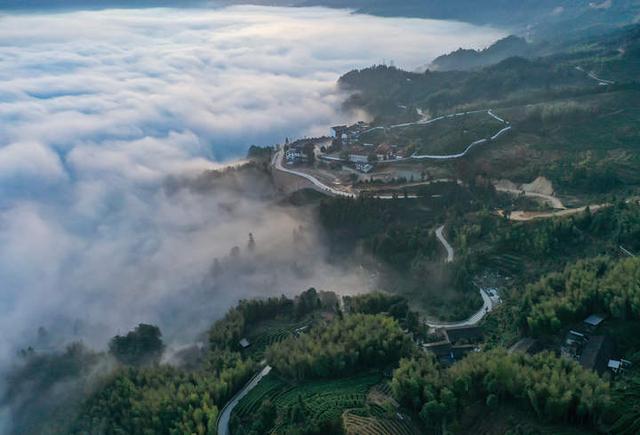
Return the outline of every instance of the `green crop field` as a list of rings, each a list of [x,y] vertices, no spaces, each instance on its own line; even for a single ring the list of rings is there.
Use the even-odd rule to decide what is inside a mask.
[[[274,374],[270,374],[261,381],[247,396],[242,399],[234,410],[232,418],[241,421],[250,421],[255,415],[261,404],[267,400],[271,401],[278,410],[284,409],[294,404],[301,398],[305,405],[312,413],[311,420],[316,422],[339,419],[345,410],[365,407],[368,391],[375,385],[381,381],[381,375],[377,373],[368,373],[348,378],[336,380],[307,382],[297,385],[286,382]],[[282,428],[275,427],[273,432],[279,432]]]
[[[348,435],[411,435],[420,433],[414,426],[408,417],[385,418],[377,416],[361,416],[349,411],[344,414],[343,419],[345,430]]]
[[[384,130],[378,130],[362,135],[361,142],[374,144],[389,143],[403,147],[411,145],[415,145],[418,154],[447,154],[463,152],[469,144],[480,139],[491,137],[504,127],[504,124],[485,113],[476,113],[463,116],[448,118],[429,124],[411,126]]]

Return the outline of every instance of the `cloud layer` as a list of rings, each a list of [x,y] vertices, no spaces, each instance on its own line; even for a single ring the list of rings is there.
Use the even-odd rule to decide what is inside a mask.
[[[195,191],[189,188],[166,190],[167,176],[192,176],[243,155],[250,144],[270,145],[286,137],[325,134],[329,124],[345,118],[338,110],[342,96],[334,89],[337,77],[347,70],[393,59],[397,65],[413,68],[459,46],[482,48],[502,35],[498,31],[461,24],[424,20],[378,18],[319,8],[302,9],[237,7],[215,10],[146,9],[0,16],[0,327],[0,361],[10,358],[16,346],[33,343],[40,324],[52,330],[79,331],[97,343],[142,321],[158,323],[169,337],[184,338],[218,316],[240,297],[296,291],[307,284],[337,290],[360,285],[359,277],[345,274],[317,260],[323,256],[312,231],[307,236],[309,258],[301,257],[291,236],[292,229],[308,218],[271,205],[263,198],[243,198],[234,190]],[[224,274],[211,281],[213,258],[226,258],[232,245],[244,246],[249,231],[256,235],[258,251],[222,265],[237,275]]]

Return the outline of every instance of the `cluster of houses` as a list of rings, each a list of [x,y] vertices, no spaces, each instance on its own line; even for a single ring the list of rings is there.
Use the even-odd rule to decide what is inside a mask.
[[[341,125],[332,127],[333,134],[332,145],[334,149],[343,150],[342,157],[323,156],[320,158],[330,161],[347,161],[353,164],[356,170],[363,173],[369,173],[374,169],[377,162],[387,162],[405,158],[404,152],[399,146],[384,143],[377,145],[370,143],[366,143],[361,140],[361,134],[374,130],[366,123],[361,121],[350,126]]]
[[[288,139],[285,143],[285,157],[287,164],[304,163],[309,163],[309,156],[314,153],[314,149],[317,144],[324,140],[323,138],[306,138],[304,139],[300,139],[290,143],[289,144]]]
[[[614,358],[615,352],[615,346],[611,337],[603,334],[597,334],[597,330],[605,320],[604,315],[592,314],[585,319],[582,323],[569,330],[564,337],[560,349],[561,356],[576,361],[585,368],[602,374],[608,371],[614,374],[622,373],[626,369],[631,366],[631,362],[620,358]],[[520,352],[534,354],[542,350],[541,342],[532,338],[523,338],[510,348],[510,352]]]
[[[592,314],[583,321],[581,326],[569,330],[564,339],[561,349],[561,355],[565,357],[577,360],[582,366],[588,369],[593,370],[601,374],[608,370],[614,373],[619,373],[623,371],[632,364],[628,361],[623,359],[613,359],[615,352],[615,346],[613,341],[610,336],[597,334],[597,330],[605,320],[604,316],[596,314]]]
[[[363,143],[361,136],[366,133],[381,127],[372,128],[367,122],[360,121],[352,125],[341,125],[332,127],[333,135],[331,139],[330,150],[341,151],[340,156],[327,154],[322,154],[317,157],[323,160],[335,163],[351,163],[356,170],[363,173],[370,173],[378,162],[389,162],[405,158],[404,150],[399,146],[385,143],[377,145],[370,143]],[[285,162],[290,165],[302,163],[310,163],[314,155],[314,149],[319,143],[330,140],[328,138],[304,138],[290,143],[285,141]]]
[[[350,126],[342,125],[332,127],[333,135],[333,145],[338,148],[350,147],[357,144],[360,139],[360,135],[370,130],[370,125],[362,121],[360,121]]]
[[[582,324],[569,330],[564,338],[559,352],[563,357],[575,360],[586,369],[592,370],[600,374],[607,372],[614,374],[621,374],[631,366],[631,362],[621,358],[614,358],[616,349],[611,337],[604,334],[598,334],[597,330],[605,320],[605,317],[597,314],[592,314],[585,319]],[[479,351],[481,345],[483,341],[483,329],[478,326],[467,326],[437,329],[436,333],[441,339],[422,345],[425,350],[432,352],[442,365],[449,365],[462,358],[469,352]],[[529,337],[520,340],[509,349],[510,353],[518,352],[532,355],[543,350],[542,343],[536,339]]]

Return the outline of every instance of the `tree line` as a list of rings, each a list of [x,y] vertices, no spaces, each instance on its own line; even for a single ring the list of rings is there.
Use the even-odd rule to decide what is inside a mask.
[[[568,324],[584,318],[591,313],[602,313],[617,319],[636,319],[640,317],[640,258],[629,258],[621,260],[614,260],[609,257],[597,257],[593,259],[581,260],[566,267],[564,271],[548,274],[535,283],[526,287],[520,310],[522,324],[533,335],[542,335],[555,333]]]
[[[535,413],[538,418],[549,421],[584,424],[597,424],[610,408],[611,402],[608,383],[599,378],[595,373],[585,370],[575,362],[557,357],[550,353],[543,353],[532,356],[520,353],[508,354],[505,350],[497,349],[492,351],[471,354],[448,369],[442,369],[431,355],[422,353],[400,361],[399,367],[394,373],[391,385],[394,396],[399,402],[418,413],[426,427],[435,432],[439,432],[444,424],[454,424],[467,406],[479,403],[491,408],[506,404],[515,403]]]

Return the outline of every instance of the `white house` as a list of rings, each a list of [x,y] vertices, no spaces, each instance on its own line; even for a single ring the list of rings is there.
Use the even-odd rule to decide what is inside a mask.
[[[367,155],[351,154],[349,155],[349,159],[351,162],[358,163],[368,163],[368,157]]]

